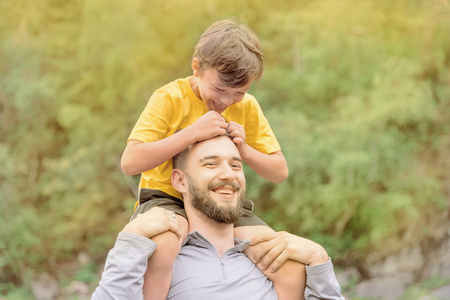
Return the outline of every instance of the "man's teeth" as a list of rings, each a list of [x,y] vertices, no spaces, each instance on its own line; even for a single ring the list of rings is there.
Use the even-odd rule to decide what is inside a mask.
[[[233,194],[233,190],[225,189],[216,189],[215,192],[221,194],[227,194],[231,195]]]

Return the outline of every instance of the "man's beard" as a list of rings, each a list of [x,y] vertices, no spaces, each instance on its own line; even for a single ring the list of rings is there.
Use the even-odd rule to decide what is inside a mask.
[[[190,195],[191,195],[191,202],[193,207],[211,220],[223,224],[232,224],[238,221],[243,213],[243,204],[246,196],[245,189],[241,191],[237,185],[233,183],[229,183],[219,182],[214,184],[210,183],[207,188],[201,188],[187,176]],[[231,186],[235,189],[235,194],[240,192],[236,206],[232,206],[218,205],[211,195],[210,196],[209,191],[215,188],[226,186],[226,185]]]

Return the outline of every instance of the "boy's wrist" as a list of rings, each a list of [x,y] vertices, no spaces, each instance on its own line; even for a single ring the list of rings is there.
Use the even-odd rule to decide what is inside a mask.
[[[187,146],[186,147],[195,143],[199,141],[199,137],[196,134],[196,129],[195,131],[191,124],[190,126],[187,127],[179,131],[178,133],[182,135],[182,139],[185,141],[186,141]]]
[[[306,265],[311,266],[322,264],[328,261],[329,259],[328,253],[326,251],[321,245],[317,244],[315,244],[316,246],[314,250],[314,254],[310,257],[309,263]]]
[[[240,145],[236,145],[238,149],[239,153],[241,157],[244,162],[247,162],[247,155],[249,151],[250,146],[244,142]]]

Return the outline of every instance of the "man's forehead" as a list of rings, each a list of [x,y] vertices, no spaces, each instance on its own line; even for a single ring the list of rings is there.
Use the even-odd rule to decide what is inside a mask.
[[[207,140],[200,142],[194,146],[193,153],[198,160],[202,160],[213,157],[227,157],[236,159],[241,160],[238,150],[236,146],[229,137],[223,136],[222,137],[218,137]]]
[[[202,157],[200,157],[199,161],[201,162],[209,160],[221,159],[225,159],[237,161],[242,162],[242,160],[240,156],[235,156],[229,155],[225,156],[215,155],[206,155]]]

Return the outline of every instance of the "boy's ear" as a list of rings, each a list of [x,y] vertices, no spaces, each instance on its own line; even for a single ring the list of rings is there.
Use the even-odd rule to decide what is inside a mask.
[[[187,192],[188,190],[187,182],[186,180],[186,176],[184,172],[178,169],[174,169],[172,172],[171,177],[172,184],[175,189],[182,194]]]
[[[198,58],[196,57],[194,57],[191,64],[193,72],[193,74],[195,77],[199,77],[200,75],[200,62]]]

